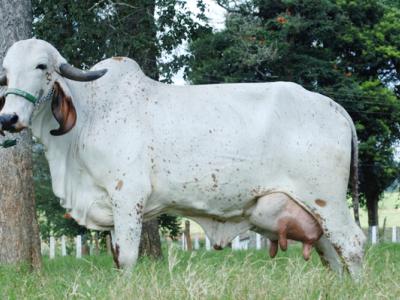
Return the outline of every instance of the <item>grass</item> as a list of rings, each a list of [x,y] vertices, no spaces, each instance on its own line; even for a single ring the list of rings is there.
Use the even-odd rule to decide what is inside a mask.
[[[309,263],[302,261],[299,247],[294,245],[285,253],[280,252],[275,259],[270,259],[265,250],[233,251],[229,249],[222,251],[196,252],[192,254],[173,248],[164,251],[165,258],[157,262],[141,260],[130,277],[125,276],[114,268],[111,257],[104,255],[89,257],[79,260],[72,257],[58,258],[54,260],[44,259],[43,270],[31,273],[24,267],[0,266],[0,299],[7,299],[190,299],[360,299],[400,299],[400,244],[382,244],[368,249],[363,279],[358,283],[351,280],[348,276],[340,277],[324,268],[315,253]]]

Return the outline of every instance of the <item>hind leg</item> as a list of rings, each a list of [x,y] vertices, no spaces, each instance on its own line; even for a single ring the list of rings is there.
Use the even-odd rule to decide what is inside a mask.
[[[343,272],[344,265],[341,260],[335,249],[328,239],[324,236],[322,236],[316,243],[315,245],[317,253],[318,253],[323,264],[339,274],[342,274]]]
[[[346,226],[340,224],[347,224],[342,222],[336,215],[335,218],[331,218],[323,221],[322,223],[326,239],[318,246],[325,255],[327,257],[334,257],[339,256],[344,268],[348,271],[353,278],[358,279],[361,274],[363,257],[364,255],[364,246],[366,239],[366,237],[349,215],[350,221]],[[330,266],[335,269],[335,263],[330,263]],[[336,253],[336,255],[332,254],[332,247]]]
[[[283,193],[274,193],[262,197],[258,199],[256,204],[250,215],[249,220],[252,224],[264,232],[271,239],[270,256],[273,257],[277,254],[278,245],[284,252],[287,248],[287,240],[290,239],[303,242],[303,255],[304,259],[308,260],[310,256],[313,245],[318,241],[322,234],[322,230],[316,219],[312,215],[299,205],[287,195]]]

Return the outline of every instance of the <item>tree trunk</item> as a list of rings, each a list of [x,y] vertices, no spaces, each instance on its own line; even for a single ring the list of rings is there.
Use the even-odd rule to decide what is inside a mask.
[[[362,169],[363,185],[364,194],[365,194],[366,205],[368,212],[368,226],[379,226],[378,211],[378,203],[381,192],[379,188],[379,183],[377,180],[377,174],[375,174],[374,169],[367,166]],[[369,159],[365,161],[369,165],[373,165],[373,159]]]
[[[112,255],[112,250],[111,235],[108,233],[106,236],[106,245],[107,253],[108,255]]]
[[[26,131],[18,135],[18,141],[16,146],[6,149],[0,148],[0,172],[1,176],[0,185],[0,263],[15,264],[13,263],[28,262],[33,268],[38,268],[41,264],[39,230],[35,210],[34,193],[32,173],[32,140],[30,131]],[[31,1],[27,0],[14,1],[10,0],[0,0],[0,63],[2,64],[6,51],[14,42],[31,37],[32,29],[32,18]],[[13,138],[8,134],[8,138]]]
[[[139,256],[149,256],[156,259],[162,257],[161,245],[159,232],[158,227],[158,219],[153,220],[149,221],[143,223],[140,246],[139,249]]]
[[[193,250],[191,238],[190,229],[190,221],[188,220],[186,220],[185,223],[184,235],[186,247],[187,249],[185,250],[190,251],[192,251]]]
[[[368,222],[369,226],[378,226],[379,222],[378,215],[378,204],[379,196],[375,195],[366,195],[367,201],[366,201],[368,213]]]

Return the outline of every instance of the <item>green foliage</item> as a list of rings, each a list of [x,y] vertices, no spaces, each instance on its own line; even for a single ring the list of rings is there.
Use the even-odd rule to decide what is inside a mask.
[[[204,7],[201,0],[197,2],[201,12],[195,16],[189,11],[186,5],[186,1],[178,0],[130,0],[122,2],[89,0],[85,1],[78,1],[33,0],[34,17],[34,35],[51,43],[67,58],[69,62],[79,67],[88,67],[105,58],[113,56],[125,56],[135,59],[147,75],[155,79],[161,74],[169,81],[174,73],[182,67],[185,60],[184,55],[173,55],[175,49],[185,41],[190,40],[205,28],[196,20],[204,20]],[[170,55],[171,59],[165,62],[159,62],[161,53]],[[153,18],[157,10],[157,19]]]
[[[395,159],[395,145],[400,139],[400,22],[400,7],[393,1],[382,2],[371,0],[325,0],[321,1],[305,0],[256,0],[238,1],[220,0],[219,2],[231,12],[227,17],[225,29],[219,32],[206,32],[190,45],[192,56],[185,76],[194,83],[242,82],[273,81],[280,80],[297,82],[306,88],[326,95],[343,105],[355,121],[360,141],[361,188],[363,199],[368,203],[377,201],[382,193],[400,174],[400,165]],[[371,220],[373,225],[377,220]]]
[[[165,214],[160,215],[158,218],[159,225],[163,234],[164,235],[168,235],[170,238],[175,239],[179,236],[181,230],[180,226],[180,218],[178,217]]]
[[[399,299],[400,291],[398,284],[400,277],[400,246],[396,244],[384,244],[368,249],[363,278],[358,282],[353,281],[347,276],[340,277],[324,268],[315,252],[309,262],[302,260],[300,247],[291,245],[287,252],[280,252],[275,259],[270,259],[265,250],[233,251],[229,249],[221,251],[198,251],[193,254],[174,249],[165,250],[167,257],[159,261],[141,260],[135,268],[131,276],[125,276],[113,267],[112,257],[103,255],[87,257],[80,260],[70,257],[59,257],[54,260],[44,259],[42,270],[34,273],[28,271],[28,268],[18,268],[10,266],[0,266],[0,293],[3,299],[159,299],[322,299]]]

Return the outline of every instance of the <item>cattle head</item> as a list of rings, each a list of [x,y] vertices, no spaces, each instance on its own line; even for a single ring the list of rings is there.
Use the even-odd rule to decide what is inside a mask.
[[[52,45],[44,41],[35,39],[30,39],[17,42],[10,47],[4,59],[3,64],[4,73],[0,73],[0,92],[2,87],[5,92],[0,93],[0,130],[4,130],[16,132],[28,127],[32,115],[35,108],[41,105],[45,102],[51,101],[51,107],[54,117],[59,122],[59,128],[49,131],[53,135],[61,135],[68,132],[74,127],[77,117],[74,105],[72,101],[72,96],[65,78],[77,81],[90,81],[98,79],[105,74],[107,70],[83,71],[70,65],[66,61]]]

